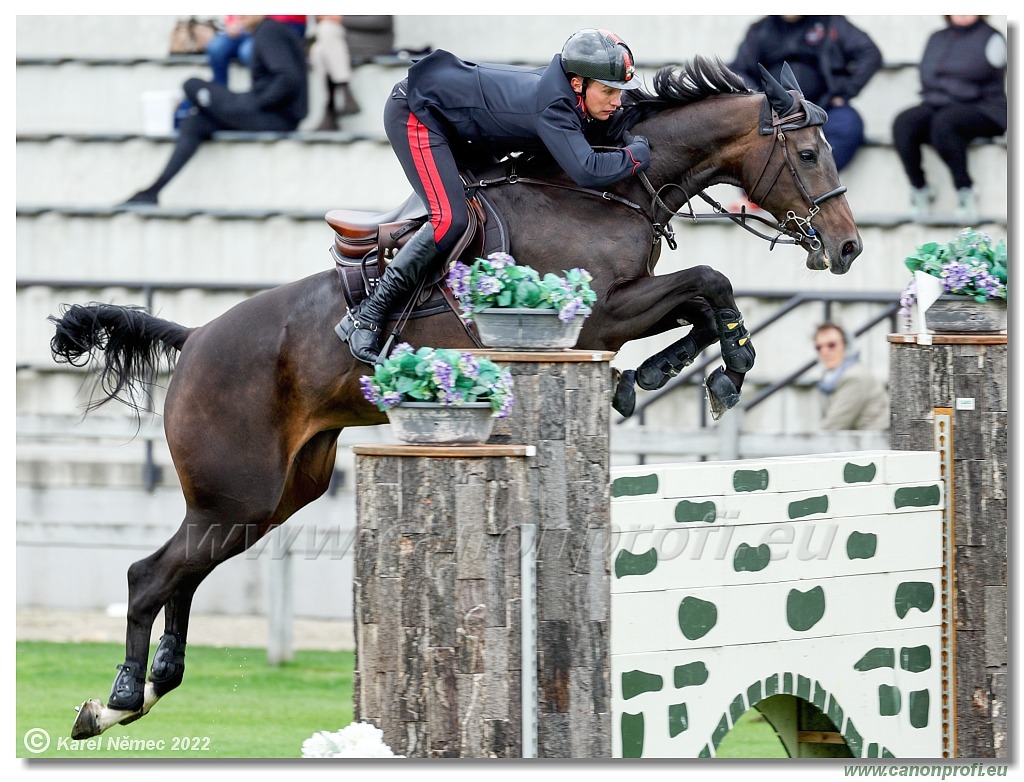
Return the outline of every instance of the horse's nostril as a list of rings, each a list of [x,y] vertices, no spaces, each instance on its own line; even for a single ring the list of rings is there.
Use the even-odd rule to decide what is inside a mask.
[[[855,258],[859,253],[859,246],[857,242],[851,240],[844,243],[842,249],[842,254],[844,258]]]

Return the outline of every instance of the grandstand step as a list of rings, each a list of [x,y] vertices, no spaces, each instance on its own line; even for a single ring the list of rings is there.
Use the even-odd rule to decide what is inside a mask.
[[[264,209],[325,211],[335,208],[386,210],[404,201],[411,189],[388,143],[338,134],[259,134],[227,133],[202,145],[197,154],[161,194],[161,207],[194,209]],[[71,206],[112,207],[154,180],[170,156],[173,140],[134,136],[106,135],[102,136],[36,136],[20,138],[16,146],[18,207]],[[847,196],[855,214],[907,215],[909,208],[909,188],[894,149],[886,144],[868,144],[840,176],[849,189]],[[1007,149],[1004,141],[971,146],[969,160],[983,216],[1005,219],[1007,212]],[[953,215],[954,195],[948,170],[930,148],[924,148],[925,171],[937,191],[936,216]]]

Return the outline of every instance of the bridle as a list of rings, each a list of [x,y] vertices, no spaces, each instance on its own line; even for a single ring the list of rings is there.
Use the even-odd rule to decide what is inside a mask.
[[[693,211],[689,194],[680,186],[670,182],[656,191],[644,172],[638,178],[652,198],[652,211],[656,216],[658,207],[673,216],[677,215],[696,221],[700,219],[729,219],[759,237],[770,241],[772,249],[777,243],[807,246],[812,252],[821,249],[822,245],[812,224],[812,220],[819,213],[821,204],[829,199],[847,193],[847,187],[842,185],[816,197],[810,195],[796,169],[786,142],[785,131],[810,126],[810,112],[801,107],[801,110],[781,117],[772,109],[771,133],[773,139],[754,185],[749,192],[750,201],[760,204],[774,188],[784,168],[788,168],[794,182],[808,206],[807,216],[800,216],[790,209],[784,218],[776,224],[759,215],[747,213],[745,207],[738,213],[731,212],[702,191],[696,194],[713,208],[713,213],[698,214]],[[667,206],[660,195],[668,188],[677,188],[684,193],[686,211],[674,210]],[[775,228],[778,232],[773,238],[746,224],[748,220],[755,220]],[[669,248],[675,249],[674,235],[670,228],[664,226],[662,230],[667,231]],[[773,159],[781,158],[773,171],[769,172]],[[782,155],[776,156],[775,149],[781,149]]]

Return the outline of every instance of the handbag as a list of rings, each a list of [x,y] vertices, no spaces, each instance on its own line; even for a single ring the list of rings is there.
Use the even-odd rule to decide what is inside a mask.
[[[208,44],[218,31],[217,27],[213,20],[201,20],[194,17],[178,19],[171,33],[169,51],[170,55],[193,54],[204,54]]]

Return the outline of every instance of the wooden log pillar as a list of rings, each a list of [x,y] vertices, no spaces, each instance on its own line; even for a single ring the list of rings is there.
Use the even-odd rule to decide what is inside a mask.
[[[356,719],[375,723],[394,752],[411,757],[609,757],[611,749],[608,634],[610,583],[608,566],[611,368],[613,354],[578,351],[523,353],[479,352],[508,367],[514,377],[516,402],[509,417],[498,421],[488,445],[439,448],[405,445],[355,446],[358,531],[355,555]],[[520,579],[524,561],[536,570],[536,592],[523,595]],[[530,611],[536,635],[522,642],[523,611]],[[525,524],[534,530],[535,545],[524,549],[519,538]],[[522,659],[523,648],[536,648],[534,660]],[[523,679],[537,683],[523,695]]]
[[[943,664],[950,672],[949,700],[942,705],[952,727],[952,757],[1004,758],[1008,756],[1007,720],[1009,715],[1007,618],[1008,552],[1007,544],[1008,376],[1006,335],[899,335],[890,335],[891,447],[895,449],[928,450],[951,446],[946,458],[952,469],[945,477],[950,499],[947,521],[946,579],[951,579],[951,635]],[[951,419],[951,433],[943,430]]]

